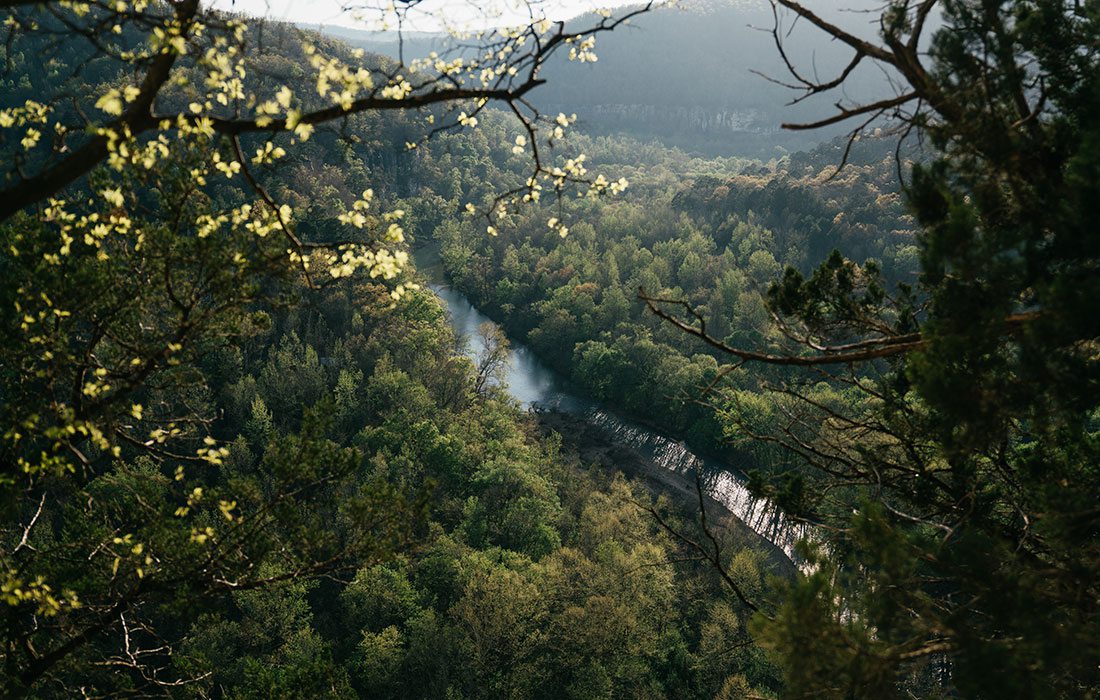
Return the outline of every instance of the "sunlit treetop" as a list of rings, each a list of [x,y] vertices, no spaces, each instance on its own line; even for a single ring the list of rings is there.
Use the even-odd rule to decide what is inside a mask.
[[[313,246],[295,235],[290,213],[272,200],[252,172],[253,166],[270,166],[312,136],[317,126],[366,111],[424,109],[422,136],[404,144],[411,150],[438,133],[477,127],[479,114],[494,103],[512,112],[527,135],[506,147],[531,155],[532,173],[522,189],[501,194],[486,212],[491,226],[507,205],[536,200],[545,184],[558,194],[577,185],[590,195],[619,190],[606,177],[590,179],[578,159],[552,165],[539,148],[560,141],[575,117],[541,115],[526,98],[543,81],[539,74],[546,61],[559,50],[578,63],[596,61],[596,35],[614,29],[651,6],[634,9],[618,16],[607,10],[597,12],[591,25],[579,29],[547,18],[540,3],[531,4],[528,24],[473,32],[449,26],[445,5],[437,18],[449,28],[453,40],[449,49],[409,63],[383,63],[357,49],[339,58],[317,47],[315,37],[296,31],[311,77],[305,82],[313,89],[297,91],[278,77],[257,73],[250,59],[253,47],[264,40],[263,22],[209,9],[192,0],[171,3],[115,2],[84,3],[52,2],[18,4],[6,21],[14,50],[54,51],[72,42],[115,65],[119,77],[75,105],[67,89],[0,108],[2,138],[21,146],[4,181],[0,219],[55,197],[101,163],[120,173],[127,168],[154,169],[180,139],[203,140],[212,143],[210,162],[194,171],[195,180],[204,184],[209,176],[244,177],[262,205],[249,211],[267,219],[251,223],[260,236],[275,230],[288,239],[299,263]],[[408,15],[429,12],[418,0],[375,10],[400,26]],[[245,137],[266,140],[246,155],[239,142]],[[362,16],[369,8],[344,6],[350,16]],[[351,256],[365,262],[370,256]]]
[[[440,133],[477,128],[480,114],[491,105],[500,105],[515,116],[524,134],[500,147],[531,158],[530,174],[519,188],[498,194],[488,206],[467,208],[487,218],[487,231],[493,234],[511,207],[539,201],[546,190],[559,197],[573,187],[586,196],[617,193],[627,186],[624,178],[590,177],[581,154],[555,162],[545,150],[564,138],[576,115],[541,115],[526,97],[543,82],[539,71],[558,50],[579,63],[593,61],[597,34],[615,29],[651,7],[647,5],[617,15],[601,10],[588,26],[576,27],[548,19],[540,2],[530,4],[528,24],[472,32],[449,26],[446,5],[436,15],[452,32],[451,48],[407,64],[381,60],[360,50],[327,52],[316,35],[209,8],[195,0],[152,3],[102,0],[97,2],[19,2],[5,20],[11,51],[52,57],[64,50],[88,55],[88,64],[76,67],[76,75],[47,92],[0,107],[0,139],[13,154],[0,191],[0,222],[26,210],[57,232],[56,247],[42,254],[46,264],[57,266],[78,246],[93,248],[102,260],[110,257],[113,237],[121,237],[140,248],[145,232],[128,215],[130,193],[122,183],[129,173],[156,172],[166,160],[198,149],[207,155],[190,169],[191,180],[203,190],[236,181],[251,197],[215,212],[202,212],[184,225],[201,238],[244,233],[255,239],[283,238],[287,258],[310,286],[364,272],[373,278],[396,281],[408,259],[403,247],[402,211],[377,211],[369,189],[338,217],[348,233],[343,240],[318,242],[299,237],[293,205],[276,201],[264,184],[267,174],[313,136],[317,127],[367,111],[418,110],[423,133],[403,145],[411,150]],[[255,65],[256,48],[275,35],[295,39],[306,78],[269,74]],[[411,13],[428,13],[427,5],[415,0],[373,9],[400,26]],[[106,168],[108,178],[90,190],[84,179],[96,167]],[[109,393],[109,379],[88,385],[89,394]],[[227,263],[246,265],[250,252],[238,249]],[[345,5],[343,10],[360,17],[373,8]],[[10,243],[8,255],[22,255],[18,243]],[[391,290],[396,299],[408,288],[400,283]]]
[[[303,215],[292,203],[279,201],[265,183],[327,124],[338,127],[359,113],[399,111],[413,114],[422,131],[400,146],[412,151],[438,134],[476,129],[491,105],[513,114],[522,134],[498,145],[501,150],[531,159],[523,184],[467,211],[486,218],[488,234],[495,233],[515,207],[568,193],[591,197],[623,191],[626,179],[588,172],[583,155],[555,158],[550,152],[576,120],[575,115],[541,115],[527,98],[543,81],[540,70],[556,52],[575,62],[595,62],[598,35],[615,29],[652,6],[594,14],[587,23],[548,19],[540,3],[530,3],[529,21],[518,26],[477,30],[450,26],[451,46],[420,61],[393,61],[334,46],[316,34],[209,7],[197,0],[62,2],[9,2],[3,28],[9,59],[1,70],[26,72],[31,60],[45,68],[47,84],[33,84],[16,74],[19,92],[0,100],[0,146],[7,154],[0,177],[0,226],[9,227],[4,254],[25,267],[28,277],[12,301],[19,337],[8,352],[40,399],[44,410],[14,418],[1,438],[14,463],[0,477],[3,489],[30,489],[45,479],[91,471],[101,456],[118,456],[124,445],[179,462],[178,480],[185,484],[191,464],[217,467],[227,452],[207,435],[209,420],[167,414],[138,398],[148,379],[185,363],[198,327],[217,316],[221,307],[202,310],[217,296],[207,288],[167,289],[170,317],[163,328],[135,325],[126,337],[93,337],[83,352],[74,339],[85,342],[80,290],[61,300],[35,285],[99,266],[100,282],[131,268],[145,273],[141,256],[150,245],[172,247],[163,222],[139,217],[150,195],[135,185],[184,167],[189,197],[203,205],[185,203],[176,208],[171,229],[203,265],[202,278],[239,306],[254,298],[257,276],[276,262],[313,288],[358,275],[384,283],[396,302],[411,288],[401,274],[408,261],[402,209],[382,206],[371,188],[344,204],[337,218],[343,233],[336,239],[312,240],[299,229]],[[32,604],[44,615],[81,604],[77,596],[8,566],[0,583],[4,599],[13,605]],[[116,575],[120,565],[140,579],[157,571],[157,554],[122,531],[109,546]],[[273,72],[259,59],[265,42],[290,40],[279,52],[295,59],[295,75]],[[425,12],[426,5],[414,0],[382,8],[400,29],[411,11]],[[204,501],[202,487],[196,485],[175,515],[187,523]],[[230,494],[218,507],[227,522],[245,516]],[[204,546],[216,541],[208,527],[195,523],[191,542]],[[565,237],[566,224],[553,218],[549,226]],[[246,193],[243,199],[217,196],[227,191]],[[445,7],[436,16],[448,26]]]

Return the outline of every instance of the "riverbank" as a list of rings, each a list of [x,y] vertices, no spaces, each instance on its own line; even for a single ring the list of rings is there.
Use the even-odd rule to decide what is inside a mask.
[[[513,337],[506,372],[507,392],[525,408],[537,408],[538,423],[544,431],[554,430],[583,463],[596,466],[609,473],[621,472],[638,479],[656,493],[664,493],[692,519],[698,516],[698,498],[693,470],[702,468],[709,521],[728,520],[726,527],[740,545],[762,552],[776,573],[795,571],[795,543],[805,535],[804,527],[791,523],[766,500],[756,498],[744,487],[742,474],[730,468],[726,462],[692,452],[683,442],[667,436],[648,421],[635,421],[603,406],[571,385],[567,378],[544,364],[529,348]],[[469,339],[463,352],[475,359],[482,350],[477,330],[483,322],[501,326],[470,303],[468,299],[444,281],[437,243],[416,250],[415,262],[433,290],[445,304],[451,325],[459,336]]]
[[[699,497],[693,474],[673,471],[629,446],[621,444],[599,427],[579,417],[558,411],[539,411],[532,414],[542,434],[556,433],[561,437],[563,449],[575,454],[582,463],[610,471],[618,471],[643,484],[655,495],[665,495],[680,508],[683,515],[698,518]],[[714,526],[730,533],[737,546],[750,548],[763,554],[769,568],[772,572],[785,578],[793,578],[798,569],[781,548],[756,532],[735,515],[723,503],[704,493],[704,502],[709,520]]]
[[[604,408],[603,401],[572,381],[569,365],[560,358],[538,353],[526,345],[523,329],[476,306],[459,290],[449,283],[440,255],[440,244],[433,240],[416,249],[414,258],[417,268],[448,307],[453,326],[475,343],[467,352],[473,356],[482,349],[476,346],[476,326],[487,320],[505,331],[513,350],[507,378],[510,393],[525,406],[538,405],[542,408],[562,409],[565,405],[557,402],[561,397],[568,397],[569,407],[564,412],[578,414],[591,407]],[[739,482],[747,480],[746,471],[756,466],[751,455],[708,444],[701,444],[655,420],[651,416],[616,406],[613,410],[615,417],[648,430],[672,442],[679,442],[700,459],[720,468]]]

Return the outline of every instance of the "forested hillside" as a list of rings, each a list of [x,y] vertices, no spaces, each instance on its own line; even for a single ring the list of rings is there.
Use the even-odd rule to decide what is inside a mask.
[[[441,244],[444,266],[457,286],[560,371],[572,378],[579,390],[620,407],[706,451],[723,453],[742,468],[790,466],[785,454],[769,450],[753,459],[751,443],[731,440],[727,423],[700,392],[723,372],[727,357],[702,342],[687,342],[681,332],[647,312],[637,298],[639,288],[658,297],[686,300],[705,320],[711,335],[734,344],[764,346],[784,339],[771,327],[765,291],[786,264],[805,270],[835,249],[860,260],[875,260],[891,282],[914,282],[918,261],[915,232],[899,195],[893,144],[871,140],[857,144],[844,171],[834,178],[842,144],[833,143],[769,166],[747,161],[697,160],[673,150],[645,150],[630,141],[602,138],[575,142],[598,166],[629,174],[632,188],[613,202],[566,201],[528,210],[509,233],[487,238],[476,225],[449,220],[434,230]],[[737,378],[737,388],[760,401],[761,387],[773,374],[755,372]],[[564,239],[545,223],[552,216],[578,221]],[[507,140],[488,123],[482,131],[488,140]],[[508,172],[494,173],[491,181],[508,181]]]
[[[278,264],[278,236],[187,234],[172,225],[193,216],[218,228],[218,210],[254,200],[239,171],[214,170],[200,195],[193,168],[218,147],[202,143],[124,181],[113,217],[123,210],[137,241],[74,239],[61,252],[49,224],[21,215],[3,226],[5,299],[32,288],[48,306],[40,316],[25,303],[4,306],[4,404],[8,425],[32,425],[56,386],[84,377],[107,378],[84,392],[84,412],[104,397],[124,401],[114,407],[118,448],[91,432],[76,470],[43,466],[32,487],[40,501],[22,501],[10,477],[5,629],[6,647],[5,694],[61,698],[71,694],[263,697],[736,697],[752,688],[773,693],[779,675],[747,635],[747,615],[724,599],[724,582],[705,564],[668,565],[684,547],[638,506],[658,508],[678,530],[695,528],[692,508],[607,471],[595,471],[537,426],[465,356],[433,294],[411,287],[395,302],[391,291],[418,279],[410,264],[390,283],[365,277],[313,287]],[[452,187],[450,156],[404,148],[417,126],[398,116],[357,115],[335,130],[320,129],[277,171],[265,172],[265,192],[298,210],[297,234],[315,241],[338,238],[346,205],[370,185],[384,211],[408,210],[401,218],[411,236],[459,215],[464,191]],[[67,88],[94,96],[115,80],[109,60],[87,62],[69,46],[40,63],[33,44],[7,56],[14,66],[4,91],[18,105],[50,90],[72,72]],[[345,46],[269,24],[248,62],[264,75],[289,74],[295,92],[304,41],[326,56],[356,61]],[[764,557],[721,526],[735,579],[748,590],[765,589]],[[37,330],[51,309],[66,309],[60,324]],[[144,377],[114,368],[133,354]],[[209,266],[220,258],[238,261],[223,273]],[[387,61],[367,56],[371,70],[385,71]],[[190,99],[172,91],[168,104]],[[160,366],[161,342],[171,356]],[[73,566],[72,551],[88,562]]]
[[[774,24],[771,7],[766,0],[688,0],[634,19],[629,27],[597,39],[596,63],[581,65],[562,57],[547,63],[545,86],[531,95],[533,103],[549,113],[577,113],[582,130],[593,135],[625,135],[703,154],[770,159],[808,148],[843,133],[843,125],[806,133],[781,130],[783,122],[810,122],[828,115],[834,106],[827,100],[813,100],[790,106],[790,89],[763,78],[785,79],[785,69],[768,30]],[[399,47],[392,33],[368,33],[336,27],[321,27],[322,31],[375,52],[395,58],[402,49],[406,57],[417,57],[445,49],[449,40],[444,36],[412,32]],[[844,47],[800,28],[790,52],[792,60],[811,61],[823,74],[841,68],[846,58]],[[850,89],[853,99],[872,94],[884,83],[884,75],[875,71],[859,69]],[[814,9],[845,26],[862,24],[860,14],[844,11],[848,4],[831,0],[817,4]]]
[[[341,576],[195,603],[172,663],[177,674],[204,679],[192,690],[196,696],[220,687],[240,697],[501,697],[569,697],[598,691],[652,696],[711,697],[723,688],[775,687],[774,674],[751,647],[729,655],[722,650],[745,641],[743,621],[721,598],[719,585],[704,568],[672,570],[662,565],[677,548],[633,503],[653,497],[612,474],[590,473],[553,443],[535,439],[530,424],[499,391],[477,392],[473,365],[458,354],[437,300],[428,292],[411,293],[397,308],[386,312],[385,292],[372,285],[357,285],[308,300],[302,309],[279,313],[230,348],[207,358],[213,402],[225,413],[214,436],[229,448],[220,470],[229,483],[255,480],[301,453],[303,439],[345,446],[360,483],[382,482],[401,492],[425,494],[420,517],[396,554]],[[309,523],[311,539],[347,538],[341,517],[324,509]],[[763,585],[757,557],[744,550],[737,561],[738,576],[753,588]],[[105,690],[118,687],[115,673],[96,677],[78,663],[72,671]],[[144,499],[171,499],[149,488]],[[123,492],[101,495],[126,503]],[[135,477],[154,467],[139,463]]]
[[[524,24],[456,37],[411,35],[398,61],[390,34],[316,31],[225,11],[195,0],[71,3],[9,2],[0,62],[0,690],[4,697],[354,698],[899,698],[1098,698],[1100,642],[1100,315],[1100,243],[1090,211],[1100,192],[1100,3],[897,0],[851,13],[841,3],[739,2],[673,10],[643,4],[571,17],[555,3],[527,2]],[[512,347],[554,368],[567,392],[597,411],[522,403],[506,382]],[[413,251],[437,253],[448,287],[495,320],[464,339],[441,288],[415,269]],[[374,10],[399,24],[424,11],[441,23],[485,8],[409,1]],[[680,462],[618,442],[598,416],[632,424]],[[781,138],[781,121],[806,122]]]

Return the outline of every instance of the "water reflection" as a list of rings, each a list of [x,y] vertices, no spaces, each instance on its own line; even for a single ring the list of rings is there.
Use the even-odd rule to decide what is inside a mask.
[[[667,437],[648,427],[617,414],[598,403],[574,393],[565,378],[539,361],[529,348],[513,340],[506,377],[509,392],[526,408],[558,411],[579,417],[596,426],[615,441],[628,446],[665,468],[688,476],[698,469],[707,493],[758,534],[774,544],[796,563],[794,545],[809,534],[805,525],[793,522],[765,499],[753,498],[744,486],[743,479],[726,465],[712,459],[701,458],[688,449],[683,442]],[[444,281],[438,258],[438,250],[434,245],[419,251],[415,256],[418,269],[430,280],[429,286],[446,305],[452,327],[465,339],[467,355],[476,359],[485,347],[477,329],[481,324],[494,322],[479,311],[459,292]]]
[[[581,414],[595,403],[574,396],[567,388],[567,383],[558,373],[541,363],[528,347],[511,340],[511,349],[506,377],[509,393],[519,401],[524,408],[540,408],[560,410],[575,415]],[[432,282],[429,286],[446,305],[452,326],[466,341],[466,354],[475,359],[486,349],[483,340],[478,333],[480,324],[493,322],[469,303],[463,295],[445,283]]]

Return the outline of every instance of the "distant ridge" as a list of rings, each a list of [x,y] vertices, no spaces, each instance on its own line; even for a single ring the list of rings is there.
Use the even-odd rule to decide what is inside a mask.
[[[595,50],[600,59],[594,66],[572,63],[561,57],[545,67],[548,83],[531,94],[532,101],[547,112],[577,112],[581,128],[592,134],[626,134],[706,155],[732,155],[768,158],[811,147],[845,132],[845,125],[809,132],[784,131],[779,127],[782,122],[812,121],[832,113],[836,96],[786,106],[797,95],[789,89],[768,81],[759,72],[785,81],[788,77],[768,30],[773,22],[770,6],[759,0],[744,0],[736,2],[695,2],[687,9],[662,9],[636,19],[631,26],[600,36]],[[848,49],[801,25],[788,49],[793,60],[823,76],[843,66],[850,57]],[[396,33],[314,26],[325,33],[374,52],[398,57]],[[406,32],[403,47],[406,61],[446,48],[447,38],[436,33]],[[864,95],[880,94],[888,88],[884,74],[868,68],[848,83],[865,86]],[[821,12],[835,21],[855,22],[851,13],[840,13],[841,2],[822,3]],[[846,98],[859,99],[861,91],[848,88]]]

